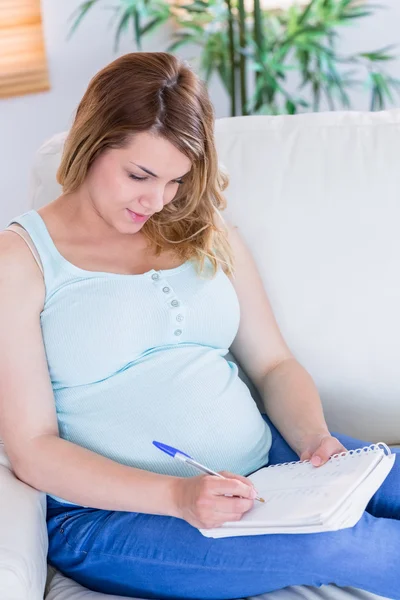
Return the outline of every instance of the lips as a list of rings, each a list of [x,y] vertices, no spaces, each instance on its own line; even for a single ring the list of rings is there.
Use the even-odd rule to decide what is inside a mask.
[[[135,211],[129,210],[131,209],[128,209],[130,213],[131,213],[140,217],[147,217],[152,215],[149,214],[142,214]]]
[[[142,214],[129,210],[131,209],[126,209],[131,220],[137,223],[143,223],[152,215],[148,214]]]

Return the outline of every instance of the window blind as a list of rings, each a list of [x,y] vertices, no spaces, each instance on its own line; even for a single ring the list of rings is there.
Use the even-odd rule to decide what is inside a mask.
[[[48,71],[43,36],[40,6],[40,0],[0,0],[0,98],[15,96],[49,90]]]

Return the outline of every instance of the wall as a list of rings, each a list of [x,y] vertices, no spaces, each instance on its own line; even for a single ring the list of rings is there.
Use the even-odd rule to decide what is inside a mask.
[[[121,54],[135,50],[133,40],[123,38],[118,55],[113,52],[113,33],[109,26],[111,13],[107,10],[95,9],[83,22],[73,37],[67,42],[68,20],[74,8],[80,4],[80,0],[65,2],[61,0],[42,0],[45,39],[49,63],[51,92],[4,100],[0,100],[0,228],[5,226],[12,217],[29,209],[29,176],[33,154],[43,141],[55,133],[67,129],[71,121],[74,111],[92,76],[106,64]],[[350,28],[343,41],[343,51],[362,50],[380,47],[398,40],[400,28],[400,2],[396,0],[381,0],[389,9],[381,12],[373,19],[365,19],[361,26]],[[229,109],[228,99],[219,81],[214,78],[210,90],[217,117],[227,116]],[[144,42],[144,50],[162,50],[166,48],[169,32],[165,29]],[[367,109],[366,96],[361,92],[355,95],[355,108]],[[392,68],[392,73],[400,78],[400,59]],[[186,49],[180,54],[191,61],[194,50]]]

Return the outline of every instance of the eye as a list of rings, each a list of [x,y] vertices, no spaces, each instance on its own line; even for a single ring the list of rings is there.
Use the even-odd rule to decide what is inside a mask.
[[[139,177],[133,174],[129,174],[129,177],[137,181],[144,181],[148,179],[147,177]]]
[[[133,174],[129,174],[129,177],[134,180],[137,181],[144,181],[148,180],[148,177],[140,177]],[[186,182],[182,179],[178,179],[171,182],[172,183],[176,183],[179,185],[185,184],[183,183]]]

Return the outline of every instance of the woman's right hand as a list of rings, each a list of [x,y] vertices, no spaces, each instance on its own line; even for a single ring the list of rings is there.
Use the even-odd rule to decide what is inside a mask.
[[[186,478],[177,478],[175,492],[176,517],[183,519],[195,527],[207,529],[220,526],[226,521],[239,521],[244,513],[253,507],[256,494],[254,487],[250,481],[244,477],[225,471],[219,472],[225,479],[210,475],[202,475]]]

